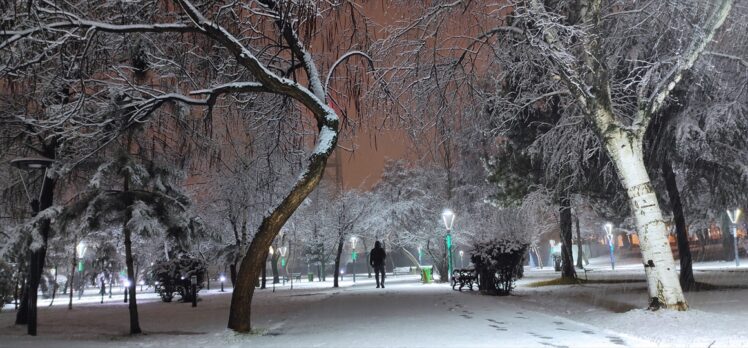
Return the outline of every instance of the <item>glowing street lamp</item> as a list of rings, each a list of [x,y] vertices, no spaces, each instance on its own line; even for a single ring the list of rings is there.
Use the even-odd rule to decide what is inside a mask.
[[[447,230],[447,233],[445,237],[445,244],[447,252],[448,271],[447,280],[451,280],[452,270],[453,272],[452,251],[452,241],[451,230],[453,226],[455,215],[450,209],[443,210],[442,217],[443,221]]]
[[[615,268],[614,244],[613,233],[612,234],[613,225],[610,223],[605,223],[605,228],[608,240],[609,247],[610,253],[610,259],[612,270],[616,269]]]
[[[225,292],[224,289],[224,284],[226,279],[224,275],[222,273],[220,277],[221,288],[220,292]]]
[[[727,210],[728,216],[732,224],[732,230],[733,234],[734,246],[735,259],[736,267],[739,267],[738,247],[737,242],[737,224],[740,217],[741,211],[740,209],[736,209],[732,210]]]

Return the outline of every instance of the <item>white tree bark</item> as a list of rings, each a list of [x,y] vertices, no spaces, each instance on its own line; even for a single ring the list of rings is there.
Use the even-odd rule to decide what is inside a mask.
[[[650,309],[665,308],[679,310],[686,310],[688,306],[681,288],[672,253],[667,236],[666,226],[651,182],[643,162],[642,137],[635,134],[640,132],[629,132],[614,126],[609,128],[604,137],[606,147],[628,196],[632,214],[634,215],[640,242],[640,246],[648,287]]]

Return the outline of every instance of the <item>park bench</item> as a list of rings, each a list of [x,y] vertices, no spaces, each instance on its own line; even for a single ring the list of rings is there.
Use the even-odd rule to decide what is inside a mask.
[[[393,276],[395,276],[399,274],[408,274],[412,273],[412,267],[408,266],[410,267],[397,267],[393,268]]]
[[[301,280],[301,273],[292,273],[282,276],[284,277],[286,281],[290,281],[291,278],[296,279],[299,283]]]
[[[452,273],[452,278],[451,283],[453,291],[459,283],[459,291],[461,291],[463,287],[468,286],[472,292],[473,286],[478,284],[478,279],[477,272],[473,269],[455,269]]]

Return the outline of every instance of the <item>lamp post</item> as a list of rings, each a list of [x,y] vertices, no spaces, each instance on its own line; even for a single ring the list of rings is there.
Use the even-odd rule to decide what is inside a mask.
[[[271,261],[272,263],[274,253],[274,249],[272,245],[269,248],[269,252]],[[273,280],[273,287],[272,292],[275,292],[275,283]],[[265,267],[267,267],[266,265]]]
[[[220,292],[225,292],[224,289],[224,284],[226,279],[224,275],[222,274],[221,273],[220,279],[221,287]]]
[[[464,252],[465,251],[461,250],[459,252],[461,264],[461,268],[464,269],[464,264],[463,260]]]
[[[76,255],[78,259],[77,270],[79,274],[79,278],[81,279],[81,289],[78,290],[78,299],[80,300],[84,291],[86,282],[83,277],[84,265],[84,255],[87,249],[87,245],[86,245],[85,241],[80,241],[76,247]],[[72,291],[72,284],[71,282],[71,293]]]
[[[418,256],[418,260],[419,266],[420,268],[423,263],[422,260],[422,247],[419,245],[417,248]]]
[[[734,244],[735,262],[737,268],[740,265],[739,260],[737,238],[737,224],[741,213],[741,209],[735,209],[733,210],[727,210],[728,216],[732,224],[732,228]]]
[[[288,272],[286,268],[286,261],[285,257],[287,253],[288,249],[286,246],[279,247],[279,251],[281,256],[281,268],[284,269],[285,273],[285,277],[283,279],[283,284],[285,287],[285,283],[287,276],[288,278]]]
[[[10,161],[11,166],[16,167],[34,216],[35,216],[43,209],[45,209],[52,204],[51,192],[47,192],[47,199],[43,199],[45,196],[45,185],[49,180],[51,185],[54,185],[54,181],[47,179],[48,168],[52,166],[54,160],[47,158],[18,158]],[[46,251],[44,244],[46,244],[49,226],[39,231],[43,240],[42,247],[29,252],[29,279],[26,284],[27,299],[25,308],[21,305],[21,310],[25,310],[27,314],[27,333],[35,337],[37,333],[37,294]],[[37,198],[32,198],[21,171],[32,171],[44,169],[44,175],[42,178],[42,184]]]
[[[351,252],[352,262],[352,268],[353,282],[355,285],[356,279],[356,275],[355,268],[357,256],[356,249],[356,240],[357,240],[355,236],[351,236],[351,244],[352,248]]]
[[[615,270],[615,264],[614,247],[614,243],[612,231],[613,225],[610,223],[605,223],[605,228],[608,240],[609,247],[610,253],[610,259],[612,270]]]
[[[447,234],[445,236],[445,248],[447,252],[447,258],[448,268],[447,281],[451,280],[452,271],[453,267],[452,256],[452,239],[451,230],[453,226],[455,215],[450,209],[446,209],[442,214],[443,221],[447,230]]]

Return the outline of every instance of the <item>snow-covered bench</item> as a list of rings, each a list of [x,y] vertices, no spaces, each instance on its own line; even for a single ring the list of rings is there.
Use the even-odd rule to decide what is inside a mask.
[[[393,268],[393,275],[402,274],[410,274],[412,271],[412,267],[408,266],[410,267],[397,267]]]

